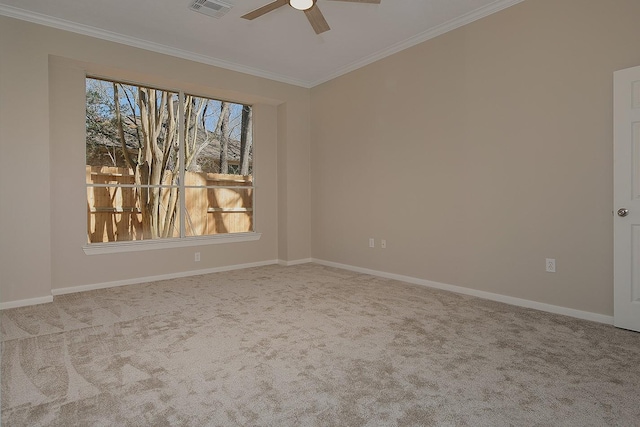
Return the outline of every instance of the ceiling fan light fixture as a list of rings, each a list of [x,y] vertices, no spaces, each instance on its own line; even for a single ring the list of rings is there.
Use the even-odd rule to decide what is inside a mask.
[[[296,9],[304,11],[309,9],[313,6],[314,2],[313,0],[289,0],[289,2],[290,6]]]

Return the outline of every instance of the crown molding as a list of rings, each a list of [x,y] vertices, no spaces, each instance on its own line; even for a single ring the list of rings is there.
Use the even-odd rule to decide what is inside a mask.
[[[0,15],[6,16],[42,25],[118,43],[180,58],[250,75],[305,88],[311,88],[409,48],[517,4],[525,0],[497,0],[490,4],[452,20],[377,52],[337,70],[323,78],[312,82],[293,78],[274,73],[195,53],[136,38],[123,35],[109,31],[45,15],[10,6],[0,4]]]
[[[375,62],[446,33],[502,10],[522,2],[525,0],[497,0],[497,1],[430,29],[424,32],[375,53],[338,70],[322,79],[313,82],[310,86],[313,87],[319,85]]]
[[[258,77],[306,88],[311,88],[309,82],[303,80],[292,78],[258,69],[203,55],[132,37],[50,16],[10,6],[0,4],[0,15],[79,34],[93,37],[129,46],[205,64]]]

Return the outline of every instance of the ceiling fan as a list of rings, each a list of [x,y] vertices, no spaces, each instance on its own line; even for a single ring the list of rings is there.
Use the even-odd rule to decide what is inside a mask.
[[[255,19],[265,14],[288,4],[294,8],[303,11],[307,17],[316,34],[320,34],[330,29],[330,28],[322,13],[316,4],[317,0],[276,0],[268,4],[252,11],[242,16],[242,18],[249,20]],[[360,3],[380,4],[381,0],[330,0],[332,1],[336,1]]]

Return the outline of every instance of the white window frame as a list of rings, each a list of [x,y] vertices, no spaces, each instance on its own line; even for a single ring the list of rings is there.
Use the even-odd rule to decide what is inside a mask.
[[[261,238],[262,233],[256,231],[257,223],[255,210],[256,194],[255,142],[253,146],[253,154],[252,183],[251,187],[242,187],[252,189],[252,213],[253,231],[238,233],[230,233],[196,236],[186,236],[185,227],[186,209],[184,196],[187,188],[198,188],[185,185],[184,174],[184,156],[185,144],[183,128],[185,120],[179,120],[179,159],[180,183],[178,187],[183,197],[180,198],[180,237],[173,238],[87,243],[82,248],[86,255],[94,255],[131,252],[199,246],[218,244],[224,244],[256,241]],[[214,97],[202,95],[195,95],[191,90],[160,88],[155,85],[148,85],[140,83],[100,76],[93,74],[87,74],[84,79],[97,79],[173,92],[178,94],[180,102],[179,101],[180,118],[184,117],[183,102],[185,94],[221,101],[225,101],[243,105],[250,105],[253,110],[253,105],[229,100],[222,100]],[[87,188],[97,186],[85,182],[85,198]],[[251,136],[255,138],[254,131]]]

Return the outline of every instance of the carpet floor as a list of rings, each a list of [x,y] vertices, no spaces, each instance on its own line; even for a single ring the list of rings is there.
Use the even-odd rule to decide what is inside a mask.
[[[433,426],[640,426],[640,334],[592,322],[531,310],[314,264],[291,267],[270,266],[58,296],[53,303],[7,310],[1,312],[1,417],[3,426]]]

